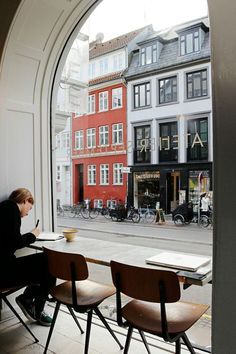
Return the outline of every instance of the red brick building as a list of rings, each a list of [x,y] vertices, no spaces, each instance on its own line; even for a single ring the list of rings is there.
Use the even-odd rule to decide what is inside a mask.
[[[131,32],[103,43],[101,37],[97,41],[90,44],[89,67],[90,80],[89,84],[88,105],[88,114],[81,116],[74,116],[72,120],[72,143],[73,187],[73,199],[74,203],[87,199],[91,200],[93,205],[109,205],[111,200],[116,201],[126,202],[127,189],[127,174],[123,173],[123,167],[127,167],[127,121],[126,86],[123,77],[123,73],[127,66],[129,54],[134,48],[135,44],[139,38],[141,39],[149,29],[149,26],[135,31]]]

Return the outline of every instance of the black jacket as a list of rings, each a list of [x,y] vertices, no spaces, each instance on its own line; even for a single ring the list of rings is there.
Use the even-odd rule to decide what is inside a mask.
[[[35,242],[36,238],[31,232],[21,235],[20,231],[21,225],[21,218],[20,211],[17,204],[13,201],[9,200],[6,200],[0,203],[0,263],[7,265],[7,263],[10,263],[16,259],[14,254],[16,250],[24,247],[30,244]]]

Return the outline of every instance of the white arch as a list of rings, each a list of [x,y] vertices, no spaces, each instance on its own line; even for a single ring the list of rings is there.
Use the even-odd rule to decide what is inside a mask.
[[[93,0],[69,1],[58,0],[54,1],[23,0],[19,6],[10,30],[1,64],[0,100],[1,120],[0,141],[1,167],[6,173],[1,176],[0,195],[3,197],[9,194],[12,189],[19,186],[26,186],[32,191],[36,198],[35,214],[43,221],[42,227],[49,230],[52,226],[51,175],[50,119],[51,95],[55,73],[60,76],[63,66],[63,61],[66,57],[70,47],[80,28],[94,8],[100,1]],[[56,68],[60,58],[62,63]],[[12,139],[15,144],[10,144]]]

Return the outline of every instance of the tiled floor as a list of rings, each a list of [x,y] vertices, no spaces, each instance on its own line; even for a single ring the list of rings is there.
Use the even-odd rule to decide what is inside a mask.
[[[34,343],[26,330],[8,310],[4,310],[0,327],[0,354],[5,354],[9,353],[13,354],[38,354],[43,353],[46,340],[49,329],[30,322],[26,320],[34,334],[38,337],[40,343]],[[83,353],[84,347],[85,334],[81,335],[75,323],[64,307],[59,313],[50,344],[48,353],[65,354]],[[89,354],[117,354],[122,353],[117,344],[95,315],[94,318],[91,333]],[[167,354],[174,353],[174,346],[166,343],[151,336],[147,336],[152,354]],[[147,353],[145,348],[138,334],[134,334],[134,338],[131,343],[129,354],[140,354]],[[111,326],[117,335],[122,344],[125,342],[126,330],[119,328],[113,320],[108,320]],[[83,328],[86,329],[86,319],[85,315],[79,315],[79,320]],[[46,309],[48,313],[53,313],[53,304],[49,304]],[[190,353],[183,347],[182,354]],[[196,350],[196,354],[203,354],[201,350]],[[203,332],[207,322],[202,325]],[[11,301],[16,307],[14,299]],[[200,325],[199,330],[202,329]],[[25,319],[24,315],[21,316]],[[206,317],[203,322],[207,319]]]

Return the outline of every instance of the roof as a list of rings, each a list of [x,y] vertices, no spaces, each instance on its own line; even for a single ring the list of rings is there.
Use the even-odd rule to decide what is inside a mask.
[[[120,72],[111,73],[107,75],[103,76],[97,77],[94,79],[89,80],[89,87],[93,85],[95,85],[101,83],[106,82],[117,79],[121,78],[123,71],[118,71]]]
[[[146,26],[141,28],[127,33],[109,40],[105,42],[99,42],[95,41],[91,42],[89,46],[90,48],[89,56],[90,60],[98,56],[100,56],[110,52],[116,50],[123,48],[125,46],[139,34],[145,29],[146,29],[151,26]]]
[[[174,38],[172,37],[168,42],[165,38],[158,61],[154,63],[145,65],[139,65],[139,51],[137,50],[133,51],[132,59],[128,69],[126,70],[125,75],[126,80],[133,78],[150,74],[157,71],[161,71],[167,69],[173,68],[177,66],[187,65],[188,63],[192,63],[204,60],[210,60],[211,51],[210,44],[210,37],[209,32],[205,32],[204,40],[201,46],[201,51],[192,53],[182,56],[179,55],[179,46],[178,37]],[[147,36],[147,41],[149,41],[152,36]]]

